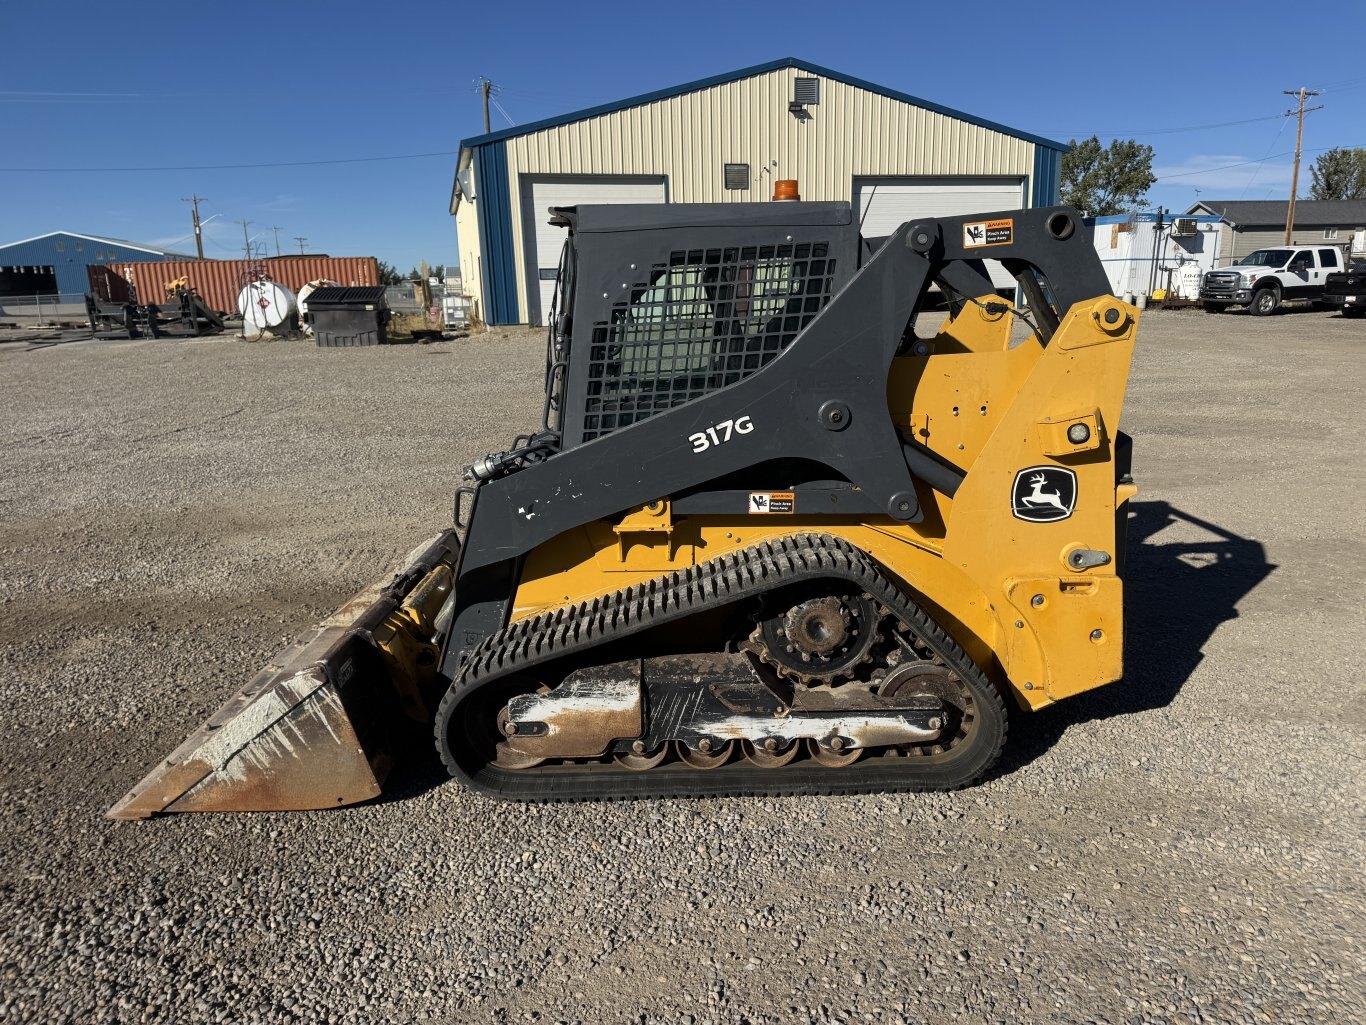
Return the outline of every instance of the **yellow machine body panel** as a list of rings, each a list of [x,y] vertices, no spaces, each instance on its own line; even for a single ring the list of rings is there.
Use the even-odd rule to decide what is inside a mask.
[[[904,525],[885,517],[805,518],[798,507],[791,513],[675,516],[665,496],[612,522],[601,520],[567,532],[532,552],[526,561],[511,613],[512,622],[615,591],[783,535],[816,531],[840,537],[868,553],[952,634],[961,646],[1024,706],[1033,708],[1119,679],[1122,673],[1122,584],[1118,572],[1122,507],[1137,489],[1115,480],[1115,444],[1138,317],[1136,308],[1107,297],[1075,305],[1045,348],[1033,336],[1011,339],[1013,317],[970,302],[929,341],[927,355],[897,358],[888,388],[889,413],[903,435],[966,472],[952,498],[921,484],[922,522]],[[1075,478],[1071,513],[1050,523],[1017,516],[1015,496],[1032,483],[1031,470],[1061,466]],[[1043,502],[1058,500],[1040,485],[1033,492]]]

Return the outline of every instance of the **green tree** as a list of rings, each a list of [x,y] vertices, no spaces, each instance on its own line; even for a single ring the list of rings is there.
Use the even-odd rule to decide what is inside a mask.
[[[1101,216],[1126,212],[1145,206],[1146,191],[1157,181],[1152,172],[1153,148],[1131,140],[1115,140],[1103,147],[1095,135],[1083,141],[1071,140],[1069,151],[1063,155],[1061,173],[1061,198],[1063,203],[1076,207],[1085,216]]]
[[[397,268],[393,265],[382,260],[377,260],[377,264],[379,277],[379,284],[386,286],[398,284],[401,279]]]
[[[1366,199],[1366,148],[1333,148],[1319,155],[1311,168],[1312,184],[1310,190],[1310,198],[1316,200],[1345,200]]]

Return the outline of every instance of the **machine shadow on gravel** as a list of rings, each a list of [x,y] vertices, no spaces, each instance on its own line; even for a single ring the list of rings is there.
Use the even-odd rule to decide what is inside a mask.
[[[454,780],[442,764],[429,729],[415,730],[402,756],[394,767],[379,797],[371,803],[377,805],[407,802]]]
[[[1013,732],[994,777],[1009,774],[1045,754],[1071,725],[1162,708],[1170,704],[1204,658],[1203,647],[1222,622],[1238,617],[1237,603],[1275,570],[1260,542],[1233,533],[1161,501],[1130,502],[1125,577],[1125,674],[1122,680],[1034,713]],[[1211,536],[1203,540],[1163,542],[1158,536],[1168,526],[1193,527]]]

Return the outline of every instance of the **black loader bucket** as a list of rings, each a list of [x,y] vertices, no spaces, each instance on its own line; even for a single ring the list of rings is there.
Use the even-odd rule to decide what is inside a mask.
[[[140,819],[163,813],[198,811],[258,811],[320,809],[356,803],[376,797],[392,764],[397,735],[430,720],[425,692],[433,686],[444,625],[440,614],[450,595],[460,545],[455,533],[449,529],[411,554],[400,567],[360,592],[312,631],[285,649],[107,813],[111,818]]]

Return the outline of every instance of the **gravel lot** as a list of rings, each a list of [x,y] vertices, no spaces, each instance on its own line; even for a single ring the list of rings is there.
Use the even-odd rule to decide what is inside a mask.
[[[393,798],[353,810],[286,815],[186,816],[136,824],[106,822],[102,812],[285,641],[449,519],[453,479],[467,459],[504,445],[540,415],[541,334],[519,331],[426,347],[323,351],[302,342],[251,345],[235,340],[0,346],[0,1019],[15,1022],[777,1022],[1341,1023],[1363,1021],[1366,705],[1358,670],[1366,647],[1366,469],[1362,399],[1366,325],[1315,311],[1270,317],[1153,312],[1145,318],[1126,414],[1141,488],[1132,537],[1128,679],[1018,722],[1003,771],[963,794],[535,807],[499,805],[444,782],[430,762],[405,767]]]

